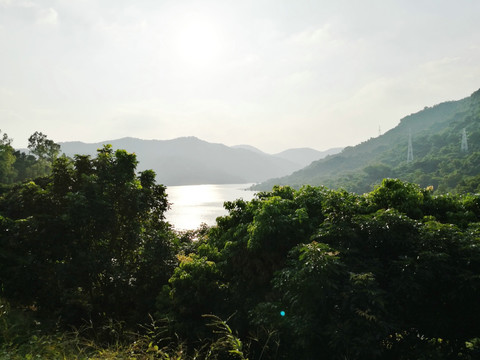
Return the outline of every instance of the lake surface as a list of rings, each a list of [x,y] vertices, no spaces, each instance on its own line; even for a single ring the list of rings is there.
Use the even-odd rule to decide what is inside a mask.
[[[223,207],[223,203],[241,198],[247,201],[253,198],[255,191],[247,190],[252,184],[214,184],[210,185],[167,186],[168,201],[172,204],[170,209],[166,213],[166,220],[172,224],[176,230],[186,230],[198,228],[201,223],[205,223],[208,225],[214,225],[216,218],[227,214],[227,212]]]

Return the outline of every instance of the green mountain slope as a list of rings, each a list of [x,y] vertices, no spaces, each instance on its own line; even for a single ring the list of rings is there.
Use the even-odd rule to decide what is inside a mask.
[[[285,159],[302,165],[303,167],[308,165],[314,161],[325,158],[326,156],[335,154],[340,153],[343,148],[333,148],[323,151],[319,151],[314,149],[308,148],[296,148],[292,149],[289,149],[276,154],[274,156]]]
[[[376,138],[372,138],[354,147],[347,147],[340,153],[315,162],[308,166],[285,177],[273,179],[256,186],[256,189],[266,190],[277,184],[299,186],[304,184],[323,185],[334,188],[342,188],[361,193],[369,191],[385,177],[397,177],[403,180],[417,183],[423,186],[432,186],[437,190],[443,192],[459,191],[480,192],[480,89],[468,97],[458,101],[445,102],[410,115],[402,119],[397,127]],[[412,133],[413,161],[407,163],[407,153],[409,133]],[[469,151],[461,151],[462,129],[466,129]]]

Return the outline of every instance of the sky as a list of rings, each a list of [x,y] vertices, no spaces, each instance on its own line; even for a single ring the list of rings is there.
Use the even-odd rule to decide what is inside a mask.
[[[125,137],[166,140],[184,136],[195,136],[206,141],[228,145],[249,144],[269,153],[275,153],[289,148],[310,147],[318,150],[355,145],[395,127],[403,117],[444,101],[462,99],[480,88],[480,1],[474,0],[328,0],[199,0],[195,1],[131,0],[0,0],[0,130],[13,138],[14,148],[26,147],[31,134],[39,130],[56,142],[72,141],[97,142]]]

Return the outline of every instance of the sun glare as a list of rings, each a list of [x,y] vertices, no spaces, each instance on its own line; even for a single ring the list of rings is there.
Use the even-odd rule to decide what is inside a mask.
[[[216,61],[220,54],[222,48],[219,30],[210,19],[197,15],[191,15],[186,17],[179,23],[174,45],[178,59],[181,63],[193,66],[207,67]]]

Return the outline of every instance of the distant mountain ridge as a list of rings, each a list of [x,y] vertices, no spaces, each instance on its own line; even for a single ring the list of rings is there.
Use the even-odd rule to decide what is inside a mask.
[[[239,145],[231,146],[232,148],[248,150],[253,152],[261,154],[265,154],[266,155],[267,153],[253,146],[245,144],[241,144]]]
[[[315,161],[322,159],[329,155],[333,155],[342,152],[343,148],[338,147],[336,148],[332,148],[325,151],[320,151],[309,148],[303,148],[289,149],[273,155],[299,164],[300,164],[304,167]]]
[[[247,145],[236,147],[229,147],[222,144],[210,143],[194,137],[185,137],[169,140],[145,140],[128,137],[120,139],[111,140],[94,143],[72,142],[60,142],[62,152],[69,156],[77,154],[86,154],[94,156],[99,148],[106,144],[111,144],[114,149],[123,149],[137,154],[138,170],[153,169],[157,174],[157,181],[166,185],[214,184],[225,183],[242,183],[261,182],[273,177],[283,176],[301,168],[303,165],[288,159],[268,154]]]
[[[303,167],[307,166],[312,162],[323,158],[327,156],[339,153],[344,148],[338,147],[323,151],[319,151],[311,148],[294,148],[285,150],[279,153],[273,154],[273,156],[287,160],[297,164]],[[231,147],[236,148],[240,148],[252,151],[257,153],[266,154],[266,153],[252,146],[248,145],[237,145]]]
[[[290,185],[298,187],[304,184],[323,185],[333,188],[343,188],[361,193],[369,191],[385,177],[397,177],[403,180],[415,182],[423,186],[432,186],[443,191],[480,191],[480,89],[469,97],[456,101],[447,101],[431,107],[426,107],[422,110],[401,119],[399,125],[379,137],[372,138],[355,146],[345,148],[340,153],[318,160],[288,176],[273,179],[253,187],[258,190],[269,190],[274,185]],[[468,152],[461,152],[460,143],[463,128],[468,134],[469,148]],[[407,151],[409,132],[412,137],[414,160],[407,163]]]

